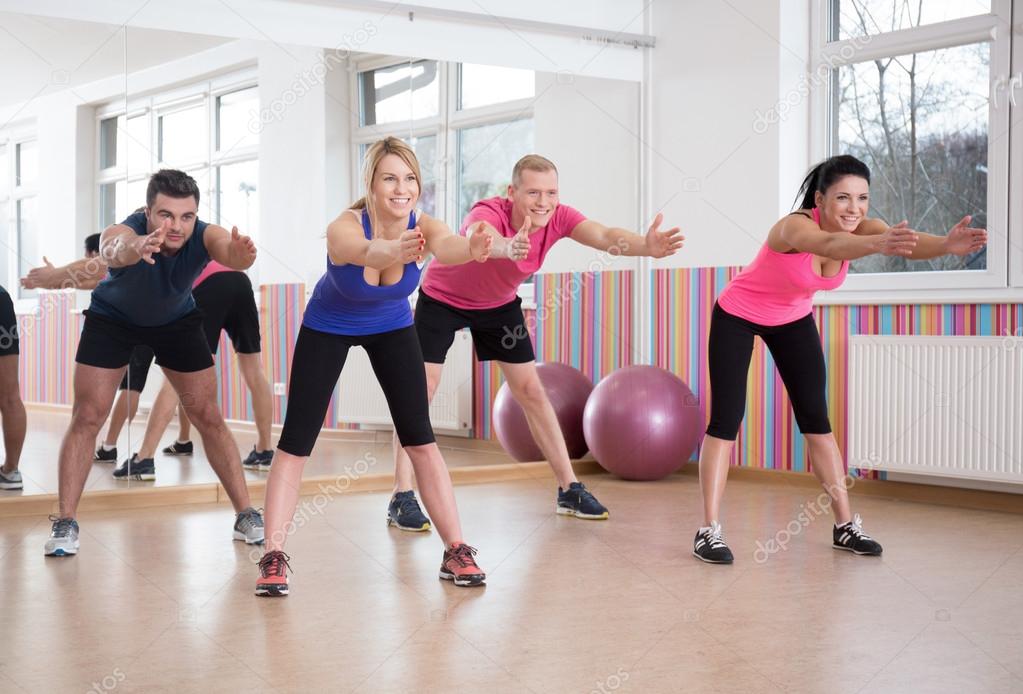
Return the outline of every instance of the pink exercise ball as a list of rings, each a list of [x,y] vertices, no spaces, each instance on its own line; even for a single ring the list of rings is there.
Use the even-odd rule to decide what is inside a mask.
[[[555,412],[571,458],[581,458],[587,451],[582,425],[583,411],[593,387],[592,382],[580,371],[563,363],[547,362],[537,364],[537,372],[540,380]],[[544,460],[544,455],[533,439],[524,412],[512,395],[506,382],[500,388],[494,402],[492,420],[497,438],[507,453],[520,462]]]
[[[698,400],[685,383],[673,373],[657,367],[639,365],[618,369],[600,381],[593,390],[584,410],[583,429],[590,451],[604,469],[624,479],[644,481],[661,479],[678,470],[692,455],[703,434],[703,419]]]

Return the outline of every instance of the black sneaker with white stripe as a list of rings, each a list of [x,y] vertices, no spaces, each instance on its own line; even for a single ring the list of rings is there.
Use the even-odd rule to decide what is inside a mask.
[[[849,551],[859,555],[878,556],[882,554],[882,546],[863,531],[860,515],[856,514],[853,520],[840,526],[835,526],[833,530],[833,548]]]
[[[720,524],[714,520],[710,527],[703,527],[699,529],[695,537],[693,555],[707,563],[728,564],[733,563],[733,554],[724,541]]]

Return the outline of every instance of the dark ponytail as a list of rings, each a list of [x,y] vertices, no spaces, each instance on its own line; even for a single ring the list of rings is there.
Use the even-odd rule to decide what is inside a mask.
[[[798,209],[811,209],[816,206],[815,195],[818,191],[824,194],[830,186],[843,177],[851,175],[865,179],[869,185],[870,179],[870,171],[866,164],[851,155],[837,155],[823,161],[812,168],[804,179],[797,194]]]

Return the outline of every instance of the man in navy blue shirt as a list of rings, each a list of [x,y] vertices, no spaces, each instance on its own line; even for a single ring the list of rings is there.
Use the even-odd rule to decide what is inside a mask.
[[[91,465],[92,446],[106,417],[134,346],[149,346],[202,438],[210,462],[233,504],[237,514],[233,536],[250,544],[263,542],[263,522],[259,512],[251,507],[236,445],[219,410],[213,359],[191,291],[192,284],[211,258],[235,270],[250,268],[257,254],[251,238],[198,220],[199,189],[193,178],[177,170],[162,170],[150,177],[145,208],[102,232],[100,252],[110,271],[93,291],[76,357],[72,419],[61,446],[59,468],[59,513],[45,546],[47,556],[74,555],[79,547],[76,511]]]

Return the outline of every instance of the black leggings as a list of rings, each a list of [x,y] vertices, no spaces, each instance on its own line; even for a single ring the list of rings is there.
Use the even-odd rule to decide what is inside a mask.
[[[819,332],[811,314],[792,322],[776,326],[763,326],[732,315],[716,304],[713,311],[708,348],[711,395],[711,419],[706,434],[725,440],[735,440],[745,411],[747,378],[755,334],[759,335],[769,349],[790,397],[798,426],[802,434],[826,434],[831,432],[826,399],[826,370]]]
[[[351,347],[360,345],[366,349],[374,372],[385,396],[398,437],[403,447],[434,443],[435,439],[429,417],[429,405],[424,363],[414,326],[386,332],[362,336],[344,336],[313,330],[303,325],[300,330],[292,362],[286,417],[277,448],[296,456],[309,456],[321,429],[330,399]]]

